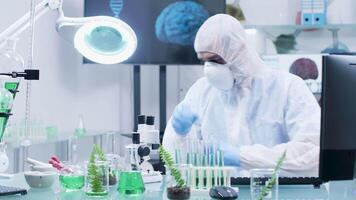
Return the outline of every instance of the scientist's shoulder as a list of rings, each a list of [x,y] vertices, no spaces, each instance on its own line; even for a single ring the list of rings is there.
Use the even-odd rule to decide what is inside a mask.
[[[262,70],[257,74],[256,79],[265,80],[267,80],[271,82],[293,82],[298,81],[296,82],[303,81],[300,77],[299,77],[286,71],[278,70],[276,69],[266,68]]]
[[[199,78],[190,88],[189,91],[192,93],[205,93],[211,91],[212,87],[210,83],[209,85],[208,79],[207,81],[206,77],[201,77],[203,78]]]
[[[211,87],[211,86],[208,81],[206,77],[202,77],[200,78],[194,83],[192,87],[201,88],[199,89],[207,88]]]

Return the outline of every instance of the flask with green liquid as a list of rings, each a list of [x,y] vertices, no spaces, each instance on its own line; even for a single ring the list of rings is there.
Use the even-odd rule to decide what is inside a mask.
[[[125,158],[127,166],[126,165],[125,170],[121,171],[120,174],[119,182],[117,190],[122,195],[140,195],[144,193],[145,189],[145,188],[141,172],[139,168],[139,159],[138,150],[140,141],[139,138],[139,134],[137,133],[133,133],[133,143],[129,145],[126,146]]]

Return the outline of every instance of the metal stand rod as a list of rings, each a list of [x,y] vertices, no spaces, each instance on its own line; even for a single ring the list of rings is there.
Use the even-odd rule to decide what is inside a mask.
[[[20,163],[24,161],[22,160],[21,159],[20,147],[16,148],[14,148],[14,161],[13,172],[15,173],[19,173],[21,170],[22,163]]]
[[[166,118],[167,96],[167,70],[166,65],[160,65],[159,68],[159,102],[160,128],[160,142],[162,143],[163,136],[166,125]]]
[[[66,140],[58,141],[55,143],[56,149],[56,154],[58,158],[64,161],[69,161],[70,156],[69,153],[69,148],[70,150],[69,143],[69,139]]]
[[[167,69],[166,65],[160,65],[159,68],[159,115],[160,121],[159,125],[160,135],[160,139],[162,142],[163,135],[166,125],[166,115],[167,97],[166,99],[167,93]],[[133,82],[134,92],[133,96],[134,100],[134,113],[133,117],[134,123],[134,131],[137,131],[137,121],[136,117],[141,114],[141,88],[140,83],[141,85],[140,65],[134,65]]]
[[[134,65],[133,72],[133,97],[134,109],[133,116],[134,126],[133,131],[137,131],[138,127],[137,119],[136,119],[139,114],[140,116],[141,110],[141,74],[140,65]]]

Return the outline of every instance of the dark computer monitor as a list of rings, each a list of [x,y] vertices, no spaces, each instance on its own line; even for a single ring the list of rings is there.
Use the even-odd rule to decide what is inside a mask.
[[[329,55],[323,57],[322,86],[322,110],[320,150],[319,175],[323,182],[334,180],[350,180],[354,178],[355,174],[356,142],[356,56],[344,55]]]

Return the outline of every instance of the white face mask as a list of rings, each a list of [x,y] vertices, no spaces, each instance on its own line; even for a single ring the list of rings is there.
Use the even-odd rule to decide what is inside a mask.
[[[211,85],[216,88],[225,91],[232,89],[232,88],[234,84],[234,79],[232,71],[225,65],[209,62],[205,62],[204,72],[205,76]]]

